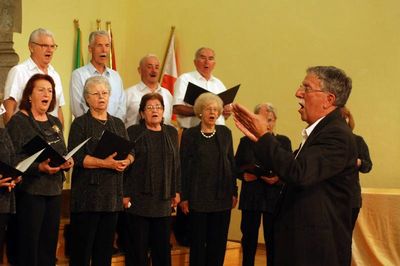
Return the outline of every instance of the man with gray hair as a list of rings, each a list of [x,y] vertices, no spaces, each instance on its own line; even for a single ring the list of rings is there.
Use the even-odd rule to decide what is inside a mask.
[[[142,58],[139,63],[138,71],[142,81],[126,90],[127,108],[126,118],[125,123],[126,127],[139,123],[139,106],[142,98],[144,94],[157,92],[162,96],[164,103],[164,124],[171,124],[172,108],[172,96],[170,92],[165,88],[161,87],[158,81],[160,73],[160,64],[159,60],[156,55],[149,54]]]
[[[71,109],[74,117],[78,117],[87,112],[88,108],[86,105],[83,93],[83,89],[85,82],[89,77],[96,76],[105,76],[111,85],[111,92],[108,107],[108,113],[119,118],[124,121],[126,112],[126,102],[123,84],[121,77],[116,71],[107,67],[107,64],[110,53],[111,45],[111,39],[107,31],[100,30],[92,32],[89,37],[89,42],[88,49],[92,56],[91,60],[88,64],[73,71],[71,78],[70,87]]]
[[[215,53],[211,48],[203,47],[197,50],[195,54],[194,63],[196,71],[182,74],[176,81],[174,87],[173,112],[178,115],[177,117],[180,127],[185,128],[189,128],[197,125],[201,121],[194,115],[193,106],[190,105],[184,102],[184,98],[186,93],[187,87],[189,82],[201,87],[215,94],[217,94],[227,90],[226,88],[220,80],[212,75],[212,73],[216,63],[215,58]],[[227,119],[231,114],[230,105],[226,105],[221,116],[217,119],[217,124],[225,124],[224,118]]]
[[[49,113],[59,118],[63,124],[63,113],[61,108],[65,103],[61,80],[59,75],[51,64],[54,52],[59,45],[55,44],[53,33],[46,29],[40,28],[32,32],[29,39],[28,45],[30,52],[30,57],[25,61],[15,66],[9,71],[5,85],[4,94],[4,105],[6,112],[3,117],[5,125],[10,120],[11,116],[19,110],[18,106],[21,99],[23,91],[28,80],[35,74],[47,74],[51,76],[55,83],[56,101],[56,105],[53,112]]]
[[[273,246],[272,255],[273,265],[310,265],[343,266],[351,264],[352,226],[351,222],[352,208],[351,202],[352,194],[352,185],[357,177],[357,150],[355,140],[350,129],[341,115],[340,108],[345,105],[352,89],[352,81],[342,70],[332,66],[317,66],[308,68],[304,80],[295,93],[300,106],[299,111],[302,120],[306,122],[307,126],[303,131],[303,141],[301,147],[293,154],[284,150],[260,117],[252,113],[239,104],[233,104],[233,110],[237,127],[255,142],[255,156],[262,166],[276,173],[285,184],[275,217],[273,232]]]

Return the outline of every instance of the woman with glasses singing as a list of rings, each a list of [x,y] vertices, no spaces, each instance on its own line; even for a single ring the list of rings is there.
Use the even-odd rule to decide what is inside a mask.
[[[40,162],[36,162],[32,164],[25,174],[19,188],[17,203],[17,244],[17,255],[18,265],[47,266],[55,266],[61,206],[61,195],[64,178],[63,170],[69,170],[73,165],[74,160],[70,159],[62,165],[54,166],[49,159]],[[67,151],[62,132],[62,125],[59,119],[49,114],[54,108],[56,102],[55,83],[49,75],[35,74],[30,78],[25,87],[19,107],[20,111],[15,114],[7,124],[7,128],[15,149],[17,162],[31,155],[22,147],[36,136],[40,137],[61,155],[65,155]]]
[[[197,98],[194,107],[195,114],[201,121],[199,125],[188,129],[183,132],[181,143],[182,186],[181,202],[180,206],[184,214],[189,214],[191,228],[190,243],[190,266],[197,265],[201,266],[210,265],[223,265],[227,241],[231,210],[236,206],[237,196],[236,175],[231,131],[227,127],[215,124],[223,109],[222,99],[211,93],[204,93]]]
[[[178,147],[178,136],[177,131],[174,127],[163,124],[164,104],[163,97],[157,93],[148,93],[142,97],[139,108],[140,118],[140,124],[129,127],[128,132],[129,137],[135,144],[135,164],[125,173],[124,182],[124,205],[127,211],[127,234],[129,243],[126,258],[126,265],[130,265],[148,266],[148,253],[150,249],[151,265],[158,266],[164,266],[171,265],[170,236],[171,208],[176,207],[180,200],[180,165]]]
[[[68,143],[70,150],[90,137],[92,138],[74,155],[75,165],[72,176],[71,195],[71,244],[70,265],[78,266],[99,265],[111,265],[114,235],[117,221],[117,213],[123,210],[122,200],[123,196],[123,172],[133,161],[133,155],[129,154],[122,160],[116,159],[116,152],[103,159],[95,157],[94,153],[98,143],[104,131],[107,130],[123,138],[128,139],[127,133],[123,122],[119,118],[109,115],[107,111],[111,89],[109,82],[105,77],[95,76],[87,79],[84,86],[84,97],[89,109],[86,113],[74,120],[71,126]]]

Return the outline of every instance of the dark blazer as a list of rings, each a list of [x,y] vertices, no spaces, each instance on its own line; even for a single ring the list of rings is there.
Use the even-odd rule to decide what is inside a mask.
[[[275,248],[273,256],[274,265],[285,266],[294,266],[298,265],[305,266],[337,266],[350,265],[351,257],[351,207],[349,203],[351,198],[351,185],[357,174],[355,165],[357,157],[356,145],[350,129],[342,118],[338,109],[336,109],[323,118],[314,129],[308,138],[297,157],[282,148],[276,138],[270,134],[266,134],[256,143],[256,155],[263,165],[278,173],[281,179],[286,182],[286,188],[279,204],[279,208],[274,225],[274,244]]]
[[[236,164],[239,170],[240,168],[238,178],[242,180],[239,205],[239,209],[250,211],[257,211],[273,213],[277,201],[282,187],[281,183],[270,185],[261,179],[259,177],[256,181],[247,182],[242,179],[245,172],[252,173],[252,169],[257,162],[254,152],[255,147],[255,143],[247,137],[242,137],[236,152],[235,157]],[[291,143],[290,139],[288,137],[281,135],[276,135],[277,139],[285,150],[292,152]],[[268,175],[275,175],[272,172]]]

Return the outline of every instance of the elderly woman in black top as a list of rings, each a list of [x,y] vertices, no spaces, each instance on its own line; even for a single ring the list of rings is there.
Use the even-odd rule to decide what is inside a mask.
[[[272,265],[272,258],[267,254],[272,254],[272,235],[273,215],[282,187],[278,177],[273,173],[267,172],[258,166],[254,153],[255,143],[247,137],[242,137],[239,144],[235,157],[236,162],[241,171],[239,177],[242,181],[239,205],[239,208],[242,212],[241,226],[242,236],[241,244],[242,244],[243,255],[242,266],[253,266],[258,242],[258,234],[262,217],[263,223],[264,240],[266,244],[268,265]],[[254,112],[265,118],[265,122],[274,133],[277,117],[276,110],[271,103],[264,103],[256,105]],[[292,152],[291,141],[286,136],[273,133],[284,149]]]
[[[33,163],[24,175],[23,180],[19,186],[17,213],[18,245],[18,265],[25,265],[54,266],[59,227],[61,204],[61,195],[64,178],[63,170],[69,169],[74,164],[72,159],[59,166],[50,166],[50,158],[44,161]],[[15,149],[17,162],[29,156],[23,146],[37,135],[41,137],[59,153],[64,156],[67,152],[62,132],[62,125],[59,119],[49,114],[55,107],[55,83],[50,76],[42,74],[35,74],[30,78],[25,87],[19,107],[20,111],[15,114],[7,124],[7,128]]]
[[[125,173],[124,192],[124,205],[127,210],[127,221],[129,245],[126,256],[126,265],[148,266],[148,250],[150,250],[151,258],[151,265],[160,266],[171,264],[170,245],[170,225],[171,207],[176,207],[180,200],[180,165],[178,147],[178,136],[177,131],[174,127],[163,124],[164,102],[162,96],[157,93],[150,93],[143,96],[140,103],[139,110],[141,119],[139,125],[134,125],[128,128],[128,135],[135,144],[135,162],[129,171]]]
[[[185,214],[190,213],[191,234],[190,253],[190,265],[223,265],[226,247],[231,210],[237,203],[237,190],[231,131],[226,126],[216,125],[216,121],[223,109],[222,99],[211,93],[204,93],[197,98],[194,107],[195,115],[202,120],[198,126],[188,129],[183,132],[181,143],[182,185],[182,201],[180,206]]]
[[[133,163],[133,157],[130,153],[124,160],[115,160],[116,152],[103,159],[94,157],[94,152],[104,130],[108,130],[121,137],[128,139],[127,133],[122,120],[108,114],[107,109],[111,88],[107,79],[101,76],[94,76],[86,80],[83,93],[89,109],[87,113],[75,119],[71,126],[68,144],[70,150],[91,136],[87,144],[74,155],[75,165],[72,176],[71,195],[71,246],[70,265],[80,266],[93,265],[111,265],[113,242],[118,212],[123,209],[123,172],[129,164]]]

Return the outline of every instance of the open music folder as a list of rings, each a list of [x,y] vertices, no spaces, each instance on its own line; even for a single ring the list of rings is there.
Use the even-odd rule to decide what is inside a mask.
[[[115,152],[117,152],[117,156],[113,158],[116,160],[123,160],[127,157],[129,153],[133,152],[134,143],[109,131],[105,129],[98,143],[94,152],[93,156],[102,159],[104,159],[109,156]]]
[[[184,102],[194,106],[195,100],[203,93],[211,92],[207,90],[190,82],[189,81],[187,88],[184,99]],[[240,84],[237,85],[225,91],[215,95],[219,96],[222,100],[224,106],[233,102],[238,91],[240,86]]]
[[[57,167],[64,163],[74,155],[90,138],[87,139],[81,143],[67,154],[64,156],[60,154],[50,145],[42,138],[38,134],[22,147],[29,154],[33,154],[39,150],[44,149],[44,150],[36,159],[37,162],[41,162],[46,160],[49,158],[50,160],[49,165],[53,167]]]
[[[18,163],[15,167],[9,165],[1,161],[0,162],[0,173],[2,176],[2,178],[8,177],[12,177],[14,179],[17,177],[22,176],[33,162],[35,161],[44,150],[45,149],[42,149],[31,156]]]

